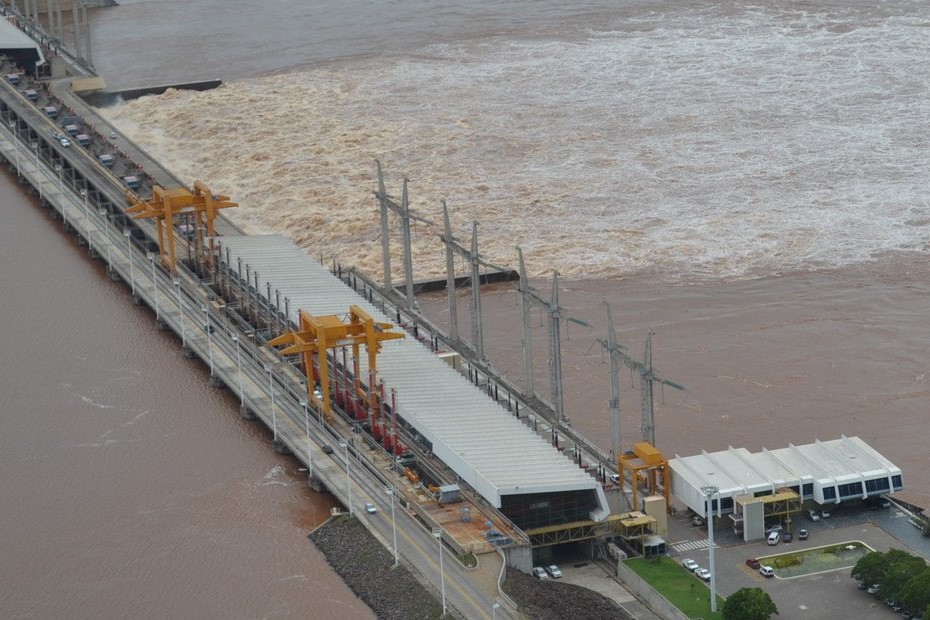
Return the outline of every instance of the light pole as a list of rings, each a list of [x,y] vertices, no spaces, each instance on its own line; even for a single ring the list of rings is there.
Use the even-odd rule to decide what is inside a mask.
[[[40,204],[42,201],[42,175],[39,174],[39,164],[38,145],[38,141],[32,141],[31,145],[34,151],[35,155],[36,175],[39,181],[39,189]]]
[[[240,398],[240,410],[244,405],[244,396],[242,384],[241,357],[240,348],[240,344],[238,335],[233,335],[232,340],[236,343],[237,363],[237,372],[238,386]]]
[[[269,381],[269,387],[271,402],[271,407],[273,423],[273,437],[276,443],[278,439],[276,425],[276,418],[274,394],[273,387],[272,368],[270,364],[264,364],[264,370],[268,373]]]
[[[108,214],[107,210],[103,208],[98,210],[98,214],[104,219],[104,225],[107,243],[107,261],[108,271],[112,272],[112,266],[110,244],[109,228]]]
[[[396,529],[395,510],[395,502],[394,500],[396,489],[392,484],[385,487],[385,491],[389,497],[389,501],[391,505],[391,513],[392,523],[393,541],[394,561],[394,565],[396,568],[399,564]]]
[[[174,279],[173,282],[177,290],[179,313],[179,320],[182,338],[182,347],[186,347],[186,332],[184,324],[184,319],[183,302],[181,292],[181,284],[179,279]]]
[[[494,603],[491,608],[492,610],[492,620],[496,620],[496,617],[497,609],[501,608],[499,603]]]
[[[63,185],[63,170],[61,164],[56,164],[54,169],[58,172],[59,180],[59,185],[61,209],[62,213],[63,221],[65,229],[67,229],[67,222],[66,209],[64,200]]]
[[[132,256],[131,237],[131,229],[125,227],[123,234],[127,240],[127,256],[130,268],[131,286],[132,295],[136,296],[136,291],[134,279],[134,273]]]
[[[155,252],[148,252],[147,255],[150,261],[152,269],[152,274],[153,296],[155,304],[156,316],[156,320],[160,321],[160,309],[158,296],[157,277],[155,261]]]
[[[703,485],[700,490],[704,493],[706,505],[706,515],[708,527],[709,556],[710,584],[710,596],[711,612],[717,612],[716,591],[716,583],[714,557],[714,533],[713,522],[712,499],[715,494],[719,491],[718,487],[711,485]]]
[[[307,438],[307,465],[312,475],[311,456],[311,441],[309,429],[308,403],[305,398],[299,402],[303,408]]]
[[[444,576],[444,570],[442,548],[442,529],[438,527],[434,527],[432,530],[433,536],[437,538],[440,564],[441,586],[443,616],[445,616],[447,611]]]
[[[81,189],[80,193],[83,199],[83,203],[85,219],[85,227],[89,241],[89,225],[90,227],[88,204],[88,197],[86,189]]]
[[[345,439],[339,440],[339,446],[343,448],[345,451],[346,479],[347,497],[350,517],[353,513],[353,510],[351,496],[351,482],[349,470],[348,443]]]
[[[14,133],[14,144],[15,148],[16,160],[17,177],[21,176],[20,175],[20,166],[19,149],[18,128],[18,124],[14,122],[9,122],[10,131]]]
[[[207,331],[208,339],[208,350],[210,373],[211,378],[214,377],[214,369],[212,343],[212,327],[209,312],[209,307],[206,305],[201,305],[201,309],[205,317],[205,330]]]

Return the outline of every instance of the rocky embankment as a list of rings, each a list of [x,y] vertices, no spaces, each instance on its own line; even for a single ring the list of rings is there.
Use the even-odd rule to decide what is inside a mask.
[[[393,568],[393,555],[355,518],[343,516],[332,519],[308,536],[321,552],[336,572],[357,596],[369,606],[379,619],[437,619],[442,617],[442,604],[403,566]],[[595,592],[579,586],[551,580],[544,582],[509,568],[503,588],[527,618],[551,620],[560,619],[596,620],[600,619],[631,620],[629,616],[612,601]]]
[[[514,601],[528,618],[547,620],[595,620],[599,619],[622,620],[633,620],[628,614],[613,601],[596,592],[580,586],[552,580],[543,581],[513,569],[508,569],[503,589]]]
[[[356,595],[370,607],[379,619],[439,619],[442,615],[442,604],[413,577],[404,565],[393,568],[393,556],[357,519],[345,516],[332,519],[308,536],[323,554],[327,561]]]

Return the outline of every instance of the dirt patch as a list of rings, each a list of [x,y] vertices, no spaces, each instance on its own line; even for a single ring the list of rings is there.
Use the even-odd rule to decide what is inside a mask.
[[[543,581],[513,569],[508,568],[503,588],[527,617],[535,619],[567,619],[590,620],[597,619],[632,620],[632,616],[627,613],[613,601],[596,592],[580,586],[552,580]]]
[[[393,555],[378,542],[356,518],[342,516],[331,520],[307,536],[319,549],[334,570],[357,596],[369,606],[379,619],[430,619],[442,617],[442,604],[418,582],[404,566],[393,567]]]

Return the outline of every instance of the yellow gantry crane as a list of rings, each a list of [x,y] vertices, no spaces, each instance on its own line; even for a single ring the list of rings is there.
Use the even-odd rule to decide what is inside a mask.
[[[355,304],[349,308],[348,322],[336,315],[314,316],[302,309],[299,313],[300,325],[298,331],[288,332],[271,340],[269,344],[275,347],[286,345],[280,352],[284,355],[301,354],[307,378],[308,398],[321,405],[328,421],[331,416],[329,371],[327,360],[327,350],[351,346],[355,362],[354,375],[356,395],[359,388],[359,372],[358,363],[360,346],[365,345],[368,356],[368,366],[373,375],[376,370],[376,355],[381,351],[381,341],[405,338],[405,333],[387,331],[394,327],[392,323],[377,322],[366,312]],[[314,366],[314,352],[318,358],[322,403],[318,403],[314,391],[316,380]],[[376,387],[369,385],[369,408],[375,412]]]
[[[214,252],[214,222],[219,209],[239,206],[226,196],[214,194],[200,181],[195,181],[193,191],[180,187],[166,189],[157,185],[153,186],[152,197],[149,201],[144,201],[131,191],[125,193],[131,205],[126,211],[135,219],[151,218],[156,220],[161,262],[172,274],[177,274],[174,227],[176,216],[191,214],[194,219],[193,228],[194,240],[197,254],[207,266],[212,268]]]

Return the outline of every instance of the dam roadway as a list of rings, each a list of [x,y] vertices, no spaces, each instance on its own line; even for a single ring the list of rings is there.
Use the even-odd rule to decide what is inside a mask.
[[[323,423],[320,415],[305,405],[307,398],[300,376],[270,348],[262,345],[262,338],[215,297],[208,284],[180,263],[176,278],[159,266],[153,224],[131,221],[125,214],[126,201],[120,179],[90,155],[91,149],[63,146],[51,136],[61,129],[6,81],[0,89],[4,118],[0,150],[21,181],[35,188],[43,204],[54,210],[67,230],[72,230],[91,252],[106,262],[112,278],[124,281],[133,291],[133,299],[153,309],[157,326],[177,333],[186,355],[199,357],[211,369],[210,380],[215,386],[225,385],[240,398],[243,412],[257,416],[274,432],[276,450],[293,453],[330,492],[353,511],[386,546],[391,548],[392,530],[386,485],[398,483],[389,470],[390,461],[358,445],[351,428],[335,416],[332,423]],[[491,617],[494,604],[499,617],[518,617],[518,613],[496,587],[502,563],[497,553],[482,554],[479,569],[465,569],[443,545],[446,596],[450,610],[468,618]],[[437,540],[411,513],[398,505],[395,511],[399,554],[420,580],[428,583],[437,595],[442,591]],[[103,136],[112,130],[67,90],[67,79],[49,88]],[[119,144],[156,182],[170,184],[173,178],[139,150],[128,144]],[[217,229],[225,237],[241,233],[224,219]],[[337,444],[347,439],[347,448],[324,452],[323,445]],[[369,501],[380,510],[373,515],[358,509]]]

